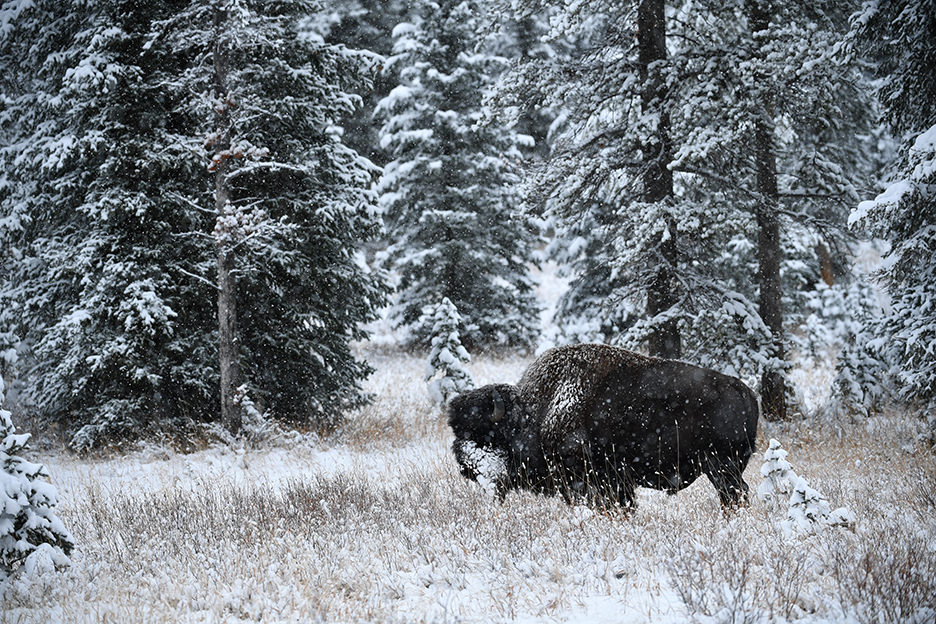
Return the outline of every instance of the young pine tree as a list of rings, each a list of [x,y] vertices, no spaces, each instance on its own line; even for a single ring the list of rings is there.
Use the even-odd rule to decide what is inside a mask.
[[[4,580],[14,569],[41,547],[51,548],[50,556],[56,565],[65,564],[74,544],[74,540],[56,514],[55,509],[58,502],[56,489],[45,480],[48,476],[43,466],[26,460],[19,455],[27,448],[29,434],[16,434],[10,412],[0,408],[0,581]],[[4,397],[4,384],[0,377],[0,406]]]
[[[450,398],[475,387],[475,383],[471,375],[465,368],[471,358],[459,339],[459,326],[462,320],[455,306],[445,297],[436,307],[427,307],[427,321],[432,327],[430,338],[430,354],[427,362],[425,379],[428,383],[428,390],[432,403],[443,408]]]
[[[500,126],[479,124],[484,114],[482,97],[504,65],[504,60],[474,48],[479,27],[479,5],[473,0],[444,0],[419,4],[418,19],[397,26],[391,68],[400,71],[401,84],[379,103],[376,113],[384,120],[380,141],[393,160],[386,166],[379,184],[380,202],[391,243],[386,253],[388,264],[400,274],[399,298],[394,311],[396,322],[410,330],[409,344],[424,344],[432,327],[422,319],[423,306],[446,297],[457,307],[466,325],[461,339],[472,349],[501,346],[531,346],[537,334],[537,310],[528,269],[532,240],[528,222],[519,214],[515,190],[521,156],[518,135]]]

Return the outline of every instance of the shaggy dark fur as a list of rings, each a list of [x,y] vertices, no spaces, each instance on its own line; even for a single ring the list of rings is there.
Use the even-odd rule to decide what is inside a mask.
[[[448,421],[455,434],[454,452],[466,478],[491,480],[502,497],[509,489],[523,487],[546,493],[561,493],[568,501],[583,495],[592,503],[617,503],[631,508],[636,485],[677,492],[704,473],[716,488],[724,507],[737,506],[749,489],[741,476],[755,445],[759,405],[753,392],[738,379],[682,362],[652,358],[610,346],[588,344],[550,349],[531,365],[517,386],[502,384],[483,387],[453,398],[448,409]]]

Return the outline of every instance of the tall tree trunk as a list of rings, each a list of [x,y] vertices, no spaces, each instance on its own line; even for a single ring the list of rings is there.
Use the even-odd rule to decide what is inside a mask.
[[[785,361],[781,279],[780,272],[782,257],[779,216],[777,208],[778,190],[773,124],[764,106],[763,116],[756,121],[754,133],[756,181],[759,198],[756,216],[759,231],[757,256],[759,265],[757,275],[759,290],[759,313],[766,326],[770,329],[773,339],[773,357],[779,361]],[[786,418],[785,385],[784,375],[773,367],[763,373],[761,381],[761,404],[764,417],[768,420],[780,420]],[[771,17],[767,6],[759,0],[750,0],[751,32],[756,33],[767,29]]]
[[[239,434],[242,424],[242,409],[236,398],[237,389],[243,384],[239,361],[237,327],[236,296],[237,289],[233,255],[222,247],[219,247],[218,258],[218,279],[219,283],[218,306],[219,330],[219,351],[221,398],[221,423],[233,435]]]
[[[218,257],[218,302],[221,423],[232,435],[237,435],[241,428],[243,420],[241,407],[237,399],[237,390],[242,384],[242,375],[239,360],[236,299],[237,287],[233,246],[235,233],[230,231],[225,219],[230,210],[230,189],[228,180],[230,140],[230,100],[227,86],[228,66],[228,56],[220,39],[228,17],[225,10],[215,9],[214,77],[217,119],[215,125],[216,147],[212,165],[215,178],[215,209],[217,216],[215,232]]]
[[[664,0],[642,0],[638,7],[638,62],[642,84],[641,103],[644,112],[655,112],[659,115],[656,132],[643,147],[645,163],[643,177],[644,202],[663,203],[673,196],[673,175],[668,165],[672,159],[672,149],[669,114],[663,101],[664,86],[658,72],[651,71],[650,65],[667,58],[666,43],[665,4]],[[647,315],[653,317],[673,307],[678,301],[674,272],[677,265],[677,230],[675,220],[667,213],[664,225],[665,231],[656,242],[656,267],[647,295]],[[676,320],[669,320],[655,328],[649,340],[649,350],[652,355],[669,358],[678,358],[681,354],[681,341]]]

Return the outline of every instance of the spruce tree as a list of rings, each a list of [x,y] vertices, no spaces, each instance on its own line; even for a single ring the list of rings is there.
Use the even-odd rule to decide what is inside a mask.
[[[532,236],[527,221],[519,213],[515,189],[521,157],[518,134],[500,126],[479,124],[484,114],[482,97],[504,65],[503,59],[475,49],[479,24],[479,7],[473,0],[419,4],[417,21],[397,25],[391,68],[399,68],[402,83],[378,104],[377,113],[384,121],[380,141],[392,158],[380,180],[381,206],[391,243],[386,253],[388,264],[400,274],[399,299],[393,312],[396,323],[409,329],[409,344],[425,344],[431,326],[421,320],[423,307],[446,296],[455,304],[466,324],[462,340],[471,348],[532,345],[537,333],[537,311],[527,266],[531,261]]]
[[[211,240],[216,258],[222,377],[222,418],[229,429],[236,432],[242,413],[235,397],[246,392],[253,402],[277,417],[298,424],[333,425],[340,412],[366,400],[359,383],[372,369],[352,356],[349,342],[366,337],[360,325],[373,318],[386,293],[380,275],[364,266],[357,245],[379,231],[370,186],[377,169],[341,142],[338,120],[361,102],[351,89],[366,86],[372,56],[323,41],[316,22],[321,5],[313,1],[284,4],[231,0],[214,3],[190,2],[183,10],[155,26],[150,40],[153,45],[167,45],[173,55],[191,60],[180,80],[192,95],[189,105],[198,116],[213,192],[202,199],[203,210],[212,215]]]
[[[853,282],[846,286],[841,306],[844,316],[835,337],[841,349],[836,362],[836,373],[830,406],[836,412],[852,416],[866,416],[879,411],[892,394],[892,389],[887,376],[887,368],[880,355],[885,341],[874,335],[874,328],[882,323],[883,313],[877,288],[871,286],[865,277],[859,275]]]
[[[203,365],[215,349],[206,325],[214,316],[209,289],[186,276],[204,257],[196,240],[178,234],[200,227],[204,218],[186,204],[204,188],[201,162],[193,156],[194,142],[179,132],[189,120],[179,93],[159,80],[179,69],[170,58],[142,47],[151,21],[172,6],[101,2],[37,2],[10,14],[0,41],[6,106],[1,157],[7,186],[2,205],[6,254],[2,294],[16,332],[33,349],[23,357],[25,388],[41,417],[62,423],[74,447],[81,448],[204,417],[216,392],[215,368]]]
[[[7,183],[0,193],[7,250],[2,298],[14,305],[14,329],[33,350],[26,355],[26,389],[41,415],[64,425],[73,446],[84,447],[178,429],[188,423],[219,418],[219,290],[228,282],[237,320],[226,344],[244,375],[227,383],[228,397],[244,396],[284,420],[312,424],[331,422],[347,407],[366,399],[358,384],[370,369],[351,355],[349,342],[364,336],[360,327],[384,300],[382,281],[361,262],[355,246],[379,228],[369,188],[376,170],[340,143],[336,120],[358,101],[352,93],[368,63],[364,56],[321,41],[311,23],[318,4],[271,5],[251,2],[147,3],[93,1],[77,3],[36,2],[11,16],[0,40],[4,64],[14,76],[4,82],[6,106],[0,154]]]
[[[549,16],[553,11],[548,7],[538,11],[513,17],[508,14],[495,14],[496,23],[489,28],[493,31],[489,36],[486,44],[494,53],[507,59],[514,68],[522,66],[528,62],[558,57],[567,58],[574,43],[565,38],[549,40]],[[548,156],[550,148],[549,141],[549,132],[557,114],[556,110],[527,101],[518,109],[516,121],[512,128],[522,136],[529,137],[533,144],[526,144],[525,154],[535,162],[540,161]]]
[[[758,314],[769,331],[770,345],[761,368],[761,389],[765,418],[783,418],[786,412],[785,371],[788,367],[789,329],[798,326],[805,315],[806,293],[820,281],[820,252],[823,248],[844,249],[842,232],[848,204],[858,197],[858,187],[871,168],[871,145],[862,136],[870,133],[872,106],[857,66],[843,60],[837,55],[849,7],[843,5],[796,2],[781,4],[751,0],[740,7],[713,2],[705,4],[702,16],[686,9],[687,26],[701,32],[692,40],[701,42],[679,72],[696,78],[682,83],[686,112],[696,111],[692,140],[678,150],[673,169],[692,173],[704,198],[730,202],[738,214],[739,233],[747,238],[754,260],[755,290],[744,290],[758,301]]]
[[[730,203],[715,198],[704,204],[692,174],[671,168],[685,144],[700,141],[693,133],[699,118],[688,110],[679,85],[679,70],[695,52],[685,48],[685,36],[670,40],[660,3],[603,2],[565,6],[553,19],[552,39],[570,36],[578,43],[570,59],[535,58],[507,78],[498,103],[520,100],[522,106],[541,105],[561,111],[553,127],[551,159],[530,178],[528,198],[531,210],[542,205],[557,234],[548,251],[568,266],[574,282],[560,304],[557,322],[564,326],[566,338],[598,339],[671,357],[676,355],[738,373],[749,373],[766,359],[760,356],[765,329],[750,298],[751,288],[736,286],[719,273],[723,253],[743,219]],[[539,10],[535,3],[520,3],[526,11]]]
[[[581,262],[581,273],[612,276],[623,282],[606,301],[628,300],[640,315],[614,341],[659,352],[660,337],[676,335],[670,329],[676,323],[682,357],[760,380],[772,417],[782,417],[789,328],[799,324],[803,296],[819,278],[818,243],[839,246],[846,207],[857,196],[856,183],[870,167],[863,154],[867,145],[854,130],[867,128],[871,110],[856,68],[835,56],[849,7],[801,2],[777,4],[700,2],[670,4],[662,9],[654,2],[568,4],[553,20],[553,37],[574,30],[590,43],[570,63],[531,62],[509,80],[503,99],[534,99],[563,111],[555,125],[552,159],[532,180],[532,200],[556,217],[557,232],[571,251],[601,249],[598,262]],[[603,306],[610,326],[616,325],[622,306]],[[651,29],[662,12],[665,24],[649,42],[643,39]],[[661,192],[668,171],[672,173],[672,192]],[[521,10],[532,11],[538,2],[520,2]],[[665,86],[653,96],[654,80]]]
[[[887,3],[866,2],[852,20],[853,29],[848,43],[874,60],[880,79],[878,93],[885,119],[902,142],[902,153],[887,188],[874,199],[861,202],[849,218],[851,222],[888,241],[891,247],[883,273],[891,302],[891,312],[875,327],[882,353],[897,383],[900,399],[916,407],[936,431],[936,314],[936,154],[936,42],[936,1],[901,0]]]

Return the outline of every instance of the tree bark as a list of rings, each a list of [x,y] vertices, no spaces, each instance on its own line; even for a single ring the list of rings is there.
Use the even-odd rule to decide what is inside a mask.
[[[219,354],[221,394],[221,423],[234,436],[240,432],[243,420],[241,407],[236,398],[237,390],[243,383],[239,361],[237,327],[236,297],[237,289],[233,255],[219,247],[218,260],[218,279],[219,283],[218,306],[219,330]]]
[[[766,326],[770,329],[773,340],[773,357],[778,361],[785,361],[785,352],[782,305],[780,225],[777,207],[778,189],[773,125],[765,106],[761,102],[762,116],[756,120],[754,132],[756,181],[759,198],[756,214],[758,229],[758,247],[757,251],[758,267],[757,278],[759,289],[759,313]],[[764,418],[768,420],[781,420],[786,418],[785,381],[783,373],[774,367],[763,372],[761,383],[761,405]],[[758,0],[749,0],[752,34],[767,29],[770,17],[767,7]]]
[[[637,21],[638,33],[638,63],[642,85],[641,102],[644,113],[655,111],[658,115],[656,131],[644,145],[643,200],[652,203],[664,203],[673,196],[673,175],[668,166],[672,159],[672,144],[670,134],[670,118],[664,102],[664,85],[658,73],[651,69],[651,65],[667,58],[666,43],[665,4],[664,0],[642,0],[638,7]],[[671,215],[667,214],[664,225],[665,233],[658,237],[653,256],[657,261],[647,294],[647,315],[652,318],[672,308],[679,301],[674,273],[677,266],[677,226]],[[650,337],[648,347],[652,355],[668,358],[678,358],[681,354],[681,341],[677,320],[668,320],[656,327]]]
[[[214,16],[215,36],[213,59],[216,105],[215,136],[216,140],[215,157],[212,164],[215,184],[215,210],[217,217],[215,233],[218,257],[218,302],[221,423],[233,436],[240,432],[243,421],[242,409],[237,399],[237,390],[243,383],[239,359],[237,319],[237,286],[233,248],[233,233],[228,230],[230,225],[225,223],[224,219],[229,210],[230,190],[228,179],[230,141],[230,99],[227,85],[228,57],[220,38],[227,19],[227,12],[217,8]]]

